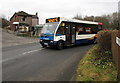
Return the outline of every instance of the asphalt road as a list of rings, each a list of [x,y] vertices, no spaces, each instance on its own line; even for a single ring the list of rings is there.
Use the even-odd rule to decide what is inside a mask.
[[[93,45],[83,45],[66,48],[62,50],[58,50],[51,48],[49,48],[45,49],[40,47],[39,43],[33,43],[31,44],[20,45],[16,46],[6,47],[2,49],[2,80],[5,81],[69,81],[74,78],[73,77],[75,73],[76,68],[80,60],[83,56]]]

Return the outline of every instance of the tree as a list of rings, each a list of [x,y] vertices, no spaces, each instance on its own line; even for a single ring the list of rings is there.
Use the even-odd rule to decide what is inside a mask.
[[[84,16],[86,17],[82,18],[82,16],[77,14],[77,15],[72,18],[74,18],[79,20],[83,19],[82,20],[91,21],[99,22],[103,23],[104,30],[105,29],[118,29],[119,28],[118,24],[119,24],[118,18],[118,14],[119,13],[115,12],[114,13],[106,15],[96,16],[97,17],[93,16]]]
[[[4,28],[10,25],[10,22],[4,17],[6,16],[2,16],[0,17],[1,21],[1,25],[3,29]]]
[[[103,15],[103,17],[107,19],[110,25],[110,28],[113,29],[118,29],[118,22],[119,24],[118,19],[118,13],[116,12],[113,13],[108,15]]]
[[[119,28],[118,25],[119,24],[118,17],[118,13],[116,12],[111,15],[112,20],[111,27],[114,29],[118,29]]]
[[[95,17],[95,19],[96,22],[101,22],[103,24],[103,28],[106,29],[111,29],[110,26],[110,24],[107,18],[108,17],[102,16],[99,16]]]
[[[89,21],[95,21],[95,17],[93,16],[86,16],[85,15],[84,20]]]
[[[80,14],[78,14],[74,16],[73,19],[82,20],[83,20],[82,15]]]
[[[108,20],[106,16],[104,15],[102,16],[95,16],[97,17],[93,16],[86,16],[84,19],[84,20],[89,21],[99,22],[103,23],[103,27],[106,29],[109,29],[110,25]]]

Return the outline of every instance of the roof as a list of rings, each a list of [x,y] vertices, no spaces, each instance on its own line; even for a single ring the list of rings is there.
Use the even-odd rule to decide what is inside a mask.
[[[27,13],[23,11],[20,11],[16,13],[15,11],[14,15],[9,19],[11,20],[15,15],[20,16],[26,16],[34,18],[38,18],[38,16],[36,15],[32,15]]]
[[[95,24],[96,25],[101,24],[103,23],[89,21],[79,20],[74,19],[70,19],[62,17],[60,17],[60,21],[65,21],[74,22],[87,24]]]
[[[23,11],[20,11],[16,13],[16,15],[21,16],[31,16],[31,15]]]
[[[32,18],[38,18],[38,16],[36,15],[32,15]]]

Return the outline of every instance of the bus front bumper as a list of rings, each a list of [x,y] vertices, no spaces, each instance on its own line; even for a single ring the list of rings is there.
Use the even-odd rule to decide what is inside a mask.
[[[52,40],[40,40],[40,44],[43,44],[47,46],[56,46],[57,44],[57,42]]]

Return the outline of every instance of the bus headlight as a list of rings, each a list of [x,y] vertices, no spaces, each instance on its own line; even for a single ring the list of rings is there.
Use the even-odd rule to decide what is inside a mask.
[[[50,43],[53,43],[53,41],[50,41]]]
[[[43,40],[40,40],[41,43]]]

